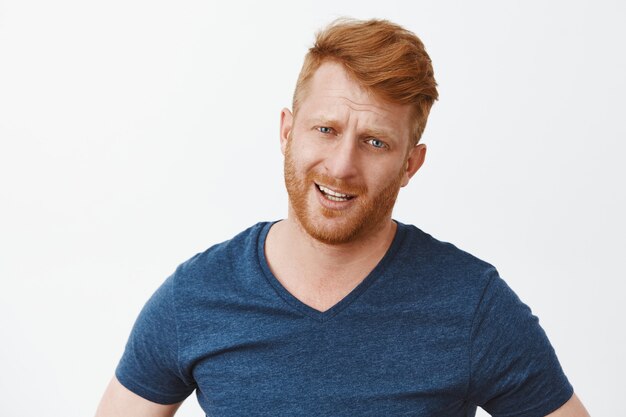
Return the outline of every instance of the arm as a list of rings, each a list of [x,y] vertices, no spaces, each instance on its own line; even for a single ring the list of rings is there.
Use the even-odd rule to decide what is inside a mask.
[[[587,411],[575,393],[565,404],[555,411],[551,413],[545,417],[590,417]]]
[[[183,402],[168,405],[159,404],[147,400],[130,391],[119,382],[116,377],[113,377],[104,394],[96,413],[96,417],[172,417]]]

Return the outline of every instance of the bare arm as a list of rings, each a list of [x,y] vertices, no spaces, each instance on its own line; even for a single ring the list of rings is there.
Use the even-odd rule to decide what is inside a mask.
[[[555,411],[547,416],[545,417],[590,417],[587,411],[575,393],[565,404]]]
[[[183,402],[169,405],[158,404],[147,400],[130,391],[119,382],[116,377],[113,377],[108,386],[104,394],[96,413],[96,417],[172,417]]]

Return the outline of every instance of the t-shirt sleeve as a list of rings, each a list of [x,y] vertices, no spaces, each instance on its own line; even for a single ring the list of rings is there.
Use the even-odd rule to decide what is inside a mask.
[[[469,399],[475,404],[481,407],[493,416],[502,417],[542,417],[554,411],[570,399],[573,394],[573,389],[562,369],[555,353],[544,331],[539,324],[539,320],[498,275],[493,269],[474,318],[471,335]]]
[[[126,345],[125,350],[115,372],[116,376],[120,383],[133,392],[147,400],[161,404],[172,404],[182,401],[190,395],[196,387],[190,376],[182,373],[179,363],[179,353],[177,327],[174,302],[174,274],[163,283],[146,303],[140,313],[134,325]]]

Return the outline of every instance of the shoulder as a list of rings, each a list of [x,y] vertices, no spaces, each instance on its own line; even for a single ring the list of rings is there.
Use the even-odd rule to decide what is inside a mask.
[[[474,288],[479,291],[485,288],[492,276],[497,274],[496,268],[490,263],[458,247],[454,244],[436,238],[413,225],[399,224],[405,234],[402,247],[398,254],[402,264],[412,269],[430,286],[444,286],[450,288]]]
[[[195,255],[178,266],[172,277],[176,288],[184,287],[193,291],[194,285],[205,285],[211,280],[215,281],[227,275],[231,275],[239,270],[244,270],[249,267],[250,262],[255,262],[257,258],[258,242],[263,233],[267,232],[270,222],[260,222],[239,233],[231,239],[218,243]]]

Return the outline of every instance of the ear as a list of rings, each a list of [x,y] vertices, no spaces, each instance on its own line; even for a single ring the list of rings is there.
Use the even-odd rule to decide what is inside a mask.
[[[425,144],[418,144],[410,149],[409,152],[408,158],[406,162],[406,170],[401,185],[402,187],[406,186],[413,175],[420,169],[423,164],[425,160],[426,152],[427,148]]]
[[[293,116],[290,110],[284,107],[281,112],[280,127],[280,135],[281,151],[284,156],[288,140],[290,140],[293,123]]]

